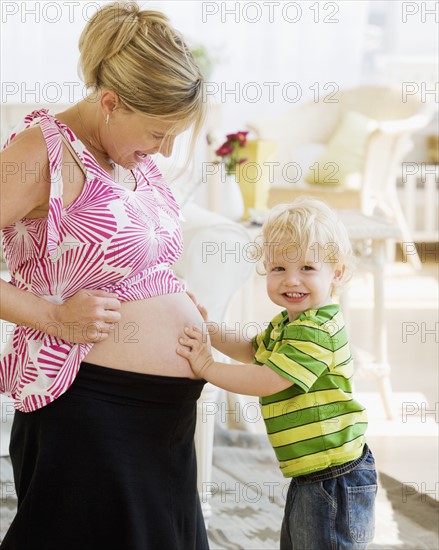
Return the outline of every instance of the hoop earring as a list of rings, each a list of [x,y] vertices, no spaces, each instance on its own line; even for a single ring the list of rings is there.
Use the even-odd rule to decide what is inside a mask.
[[[108,114],[106,115],[105,124],[108,125],[109,123],[109,119],[110,115]]]

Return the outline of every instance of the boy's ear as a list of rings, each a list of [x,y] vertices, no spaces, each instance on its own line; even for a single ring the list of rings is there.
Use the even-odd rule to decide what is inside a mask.
[[[334,270],[333,280],[333,284],[338,285],[336,284],[340,283],[343,278],[345,271],[345,265],[342,265],[340,266]]]

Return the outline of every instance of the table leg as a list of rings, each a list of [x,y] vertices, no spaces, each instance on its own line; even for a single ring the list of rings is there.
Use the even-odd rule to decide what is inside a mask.
[[[386,252],[386,244],[384,240],[374,240],[372,245],[374,265],[373,275],[374,287],[374,337],[375,359],[377,366],[377,381],[378,387],[388,420],[394,418],[394,413],[392,399],[392,392],[390,378],[390,364],[388,363],[387,346],[387,328],[385,318],[384,283],[384,271]]]

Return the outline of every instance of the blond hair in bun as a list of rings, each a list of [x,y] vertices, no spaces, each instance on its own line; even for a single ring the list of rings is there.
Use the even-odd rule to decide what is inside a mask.
[[[151,10],[141,10],[138,4],[133,1],[111,3],[105,6],[92,17],[82,32],[79,42],[81,72],[86,86],[95,90],[106,89],[114,90],[118,95],[123,107],[161,120],[182,121],[194,124],[194,136],[198,134],[204,120],[206,107],[203,91],[204,81],[199,68],[180,34],[171,27],[169,20],[163,13]]]

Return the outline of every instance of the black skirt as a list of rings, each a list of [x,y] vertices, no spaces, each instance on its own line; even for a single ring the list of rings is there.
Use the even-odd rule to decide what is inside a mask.
[[[12,429],[10,451],[18,500],[17,514],[1,546],[1,550],[97,550],[101,548],[119,550],[207,550],[208,543],[196,485],[196,461],[194,443],[194,433],[196,418],[196,403],[205,381],[134,373],[82,363],[77,377],[68,391],[54,402],[34,412],[28,413],[16,412]]]

